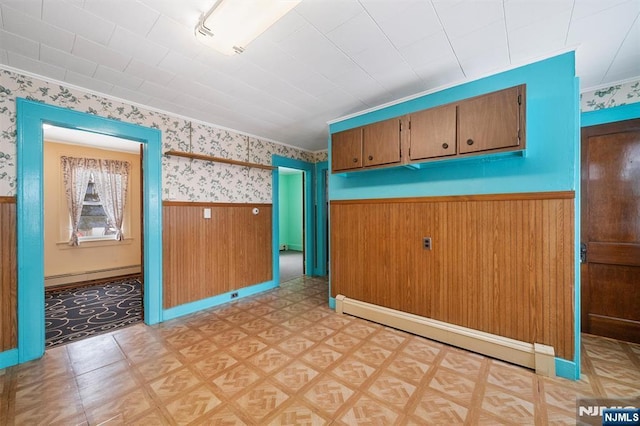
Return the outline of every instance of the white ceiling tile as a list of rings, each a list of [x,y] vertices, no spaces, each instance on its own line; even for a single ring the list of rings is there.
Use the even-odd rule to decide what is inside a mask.
[[[40,76],[43,76],[60,81],[64,80],[65,74],[66,72],[64,68],[59,67],[23,56],[19,54],[2,50],[6,55],[3,61],[12,67],[27,71]]]
[[[46,62],[86,76],[92,76],[97,68],[97,63],[72,55],[72,54],[55,49],[48,46],[41,46],[40,59]]]
[[[84,9],[94,14],[111,21],[118,25],[144,37],[149,32],[160,14],[142,3],[130,0],[84,0]],[[122,12],[126,10],[126,14]]]
[[[532,24],[509,31],[508,36],[509,47],[512,61],[516,63],[525,61],[542,56],[549,52],[558,51],[565,47],[565,41],[571,15],[571,10],[552,15],[547,19],[539,20]]]
[[[299,14],[305,18],[309,23],[322,33],[328,33],[357,15],[363,11],[363,9],[359,2],[354,0],[334,0],[330,1],[324,0],[305,0],[295,7],[294,12]]]
[[[434,3],[435,8],[447,34],[450,38],[458,38],[487,26],[498,20],[503,20],[504,16],[502,4],[502,0],[487,0],[477,1],[467,0],[450,7],[443,2]]]
[[[416,75],[405,61],[401,54],[388,44],[387,46],[379,46],[375,49],[368,49],[353,57],[354,61],[366,72],[375,79],[379,81],[388,79],[384,76],[392,75],[403,80],[415,80]]]
[[[87,75],[68,70],[64,80],[70,84],[95,92],[106,94],[112,90],[113,85],[93,78],[88,77]]]
[[[487,26],[461,37],[451,40],[452,46],[464,73],[466,77],[472,77],[482,75],[494,70],[506,67],[510,65],[509,54],[506,33],[503,20],[499,20]]]
[[[507,36],[503,19],[465,35],[461,37],[451,39],[451,43],[455,53],[459,59],[468,58],[489,54],[495,51],[500,51],[500,53],[508,53],[507,48]]]
[[[162,85],[168,84],[173,79],[175,75],[174,73],[170,73],[137,60],[133,59],[127,66],[125,70],[126,73],[139,78],[149,80],[155,83]]]
[[[426,65],[437,59],[444,58],[455,58],[451,45],[443,30],[417,41],[401,49],[400,52],[407,62],[414,68]]]
[[[149,105],[151,97],[147,95],[143,94],[136,90],[130,90],[123,87],[114,86],[108,94],[121,99],[136,103],[143,105]]]
[[[450,84],[464,81],[465,77],[457,60],[453,55],[447,57],[435,58],[431,61],[419,67],[414,67],[414,69],[421,78],[427,88],[432,89]]]
[[[424,0],[397,0],[392,2],[385,0],[361,0],[366,10],[390,40],[396,48],[401,48],[442,30],[440,22],[431,3]]]
[[[140,0],[139,2],[174,21],[190,28],[194,30],[201,15],[209,10],[216,2],[216,0],[182,0],[178,1],[174,0]]]
[[[138,90],[142,93],[156,98],[171,102],[171,101],[179,96],[180,92],[172,89],[170,86],[164,86],[148,81],[144,81]]]
[[[134,57],[143,62],[153,65],[157,65],[167,54],[169,50],[165,47],[154,43],[124,28],[117,27],[109,43],[109,47],[118,52],[126,56]]]
[[[571,16],[574,0],[538,0],[534,1],[528,0],[506,0],[504,6],[507,28],[509,32],[519,28],[533,25],[542,21],[548,21],[559,14]]]
[[[2,0],[3,7],[5,5],[17,10],[23,13],[31,16],[37,19],[42,19],[42,0]]]
[[[132,76],[128,74],[115,70],[102,65],[99,65],[94,75],[94,77],[102,81],[118,86],[133,90],[138,88],[144,80],[140,78]]]
[[[8,53],[6,50],[2,49],[0,49],[0,63],[8,65],[9,63],[8,57]],[[43,75],[45,74],[40,74]]]
[[[310,24],[300,14],[296,13],[295,7],[293,10],[286,14],[265,31],[264,33],[260,35],[258,39],[265,39],[273,43],[277,43],[286,38],[303,27]]]
[[[605,77],[608,81],[618,81],[627,79],[636,76],[640,76],[640,19],[636,19],[635,23],[627,35],[616,55]]]
[[[2,4],[1,8],[2,12],[2,20],[4,24],[4,29],[15,34],[30,38],[38,42],[43,43],[64,51],[70,52],[73,45],[74,38],[74,34],[70,32],[50,24],[25,13]]]
[[[633,1],[621,3],[616,6],[608,8],[596,15],[590,15],[582,18],[578,18],[574,15],[572,18],[567,39],[567,44],[584,44],[592,42],[601,43],[609,43],[613,46],[619,46],[625,37],[640,12],[640,1]]]
[[[280,43],[281,48],[299,60],[307,64],[325,77],[331,79],[336,75],[343,74],[346,70],[356,68],[353,63],[345,54],[340,51],[326,38],[316,30],[310,27],[304,27]]]
[[[150,41],[159,44],[184,55],[191,58],[197,57],[202,51],[211,49],[197,41],[195,37],[195,25],[192,27],[183,25],[165,16],[160,16],[147,36]]]
[[[601,12],[626,2],[638,2],[635,0],[575,0],[573,10],[573,19],[579,19],[593,15]]]
[[[350,56],[356,55],[374,46],[385,45],[390,45],[388,40],[368,14],[364,11],[348,21],[326,34],[327,38],[333,42],[337,47]]]
[[[79,35],[102,45],[106,45],[115,28],[115,24],[86,11],[83,9],[65,1],[57,0],[45,0],[43,6],[43,20],[51,24],[75,33]]]
[[[26,38],[14,34],[0,29],[0,48],[12,52],[34,59],[39,59],[39,54],[40,48],[38,43]]]
[[[167,72],[175,74],[181,74],[193,78],[198,79],[208,72],[209,72],[210,68],[203,64],[181,54],[173,51],[171,51],[158,63],[158,68]]]
[[[114,50],[95,42],[86,39],[79,36],[76,38],[72,52],[77,57],[101,64],[119,71],[123,71],[131,59],[131,56],[127,56],[119,53]]]

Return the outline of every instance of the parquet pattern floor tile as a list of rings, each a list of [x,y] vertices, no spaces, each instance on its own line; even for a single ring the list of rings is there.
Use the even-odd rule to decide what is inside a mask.
[[[121,424],[142,425],[190,424],[243,425],[393,425],[517,424],[521,425],[574,424],[577,397],[625,398],[640,395],[640,345],[587,335],[582,338],[582,380],[575,381],[537,376],[532,371],[353,317],[337,314],[327,307],[328,286],[326,280],[304,277],[287,282],[274,290],[154,326],[137,325],[48,350],[42,359],[0,371],[0,425],[46,424],[75,425]]]

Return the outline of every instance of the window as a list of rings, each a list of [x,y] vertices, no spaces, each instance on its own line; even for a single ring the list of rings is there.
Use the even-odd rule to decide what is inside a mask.
[[[91,175],[83,201],[82,210],[78,227],[78,236],[80,241],[84,241],[100,239],[115,239],[117,232],[116,228],[111,224],[106,214],[95,185],[94,177],[92,173]]]

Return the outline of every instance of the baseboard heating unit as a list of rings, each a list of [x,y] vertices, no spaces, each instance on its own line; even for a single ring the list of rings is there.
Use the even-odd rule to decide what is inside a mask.
[[[551,377],[555,376],[555,359],[554,348],[550,346],[536,343],[529,343],[443,322],[348,298],[339,294],[336,298],[336,312],[342,314],[348,314],[412,333],[417,335],[489,356],[498,359],[533,369],[538,374]]]

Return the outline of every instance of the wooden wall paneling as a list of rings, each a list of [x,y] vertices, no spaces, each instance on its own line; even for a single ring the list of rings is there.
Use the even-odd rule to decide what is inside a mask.
[[[528,193],[520,200],[511,196],[504,199],[497,198],[459,199],[395,201],[333,202],[331,206],[332,228],[331,240],[332,296],[343,294],[348,297],[527,342],[537,342],[553,346],[558,356],[568,359],[573,358],[573,264],[573,200],[560,193],[557,200],[544,193],[538,201]],[[422,237],[432,237],[433,250],[422,249]]]
[[[15,197],[0,197],[0,352],[16,348],[17,346],[17,233],[16,210],[16,202]]]
[[[271,205],[237,204],[179,203],[165,202],[163,208],[163,254],[164,260],[163,275],[164,309],[222,294],[237,289],[269,281],[272,277],[271,230]],[[203,219],[203,208],[211,208],[211,219]],[[252,210],[255,206],[260,209],[259,215],[253,215]]]

